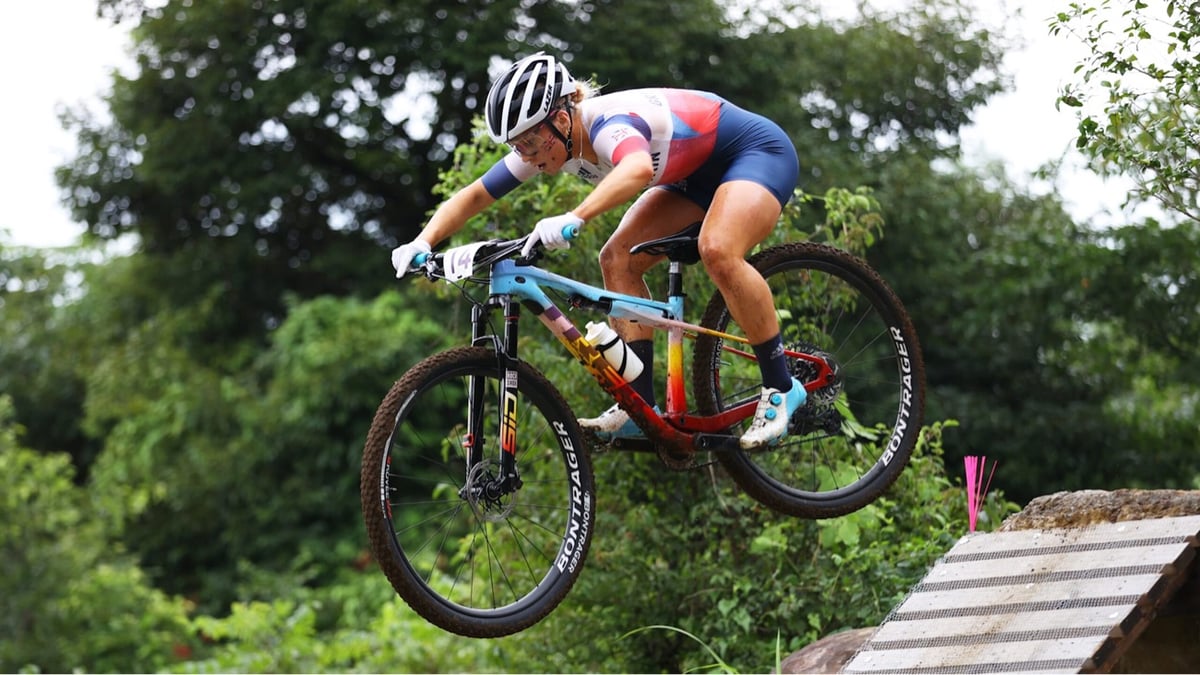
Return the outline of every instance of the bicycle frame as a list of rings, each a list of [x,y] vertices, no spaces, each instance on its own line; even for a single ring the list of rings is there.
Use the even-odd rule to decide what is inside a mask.
[[[470,637],[502,637],[529,627],[546,617],[577,582],[596,528],[597,481],[591,449],[650,451],[668,470],[687,471],[718,463],[740,493],[781,514],[809,519],[841,517],[874,502],[897,480],[920,441],[925,394],[924,365],[917,334],[899,298],[873,269],[850,253],[818,242],[788,242],[764,248],[746,259],[769,287],[781,331],[788,374],[811,394],[788,418],[786,441],[744,449],[737,435],[756,410],[762,383],[755,355],[735,326],[725,297],[713,295],[694,325],[684,320],[683,267],[701,259],[694,228],[638,244],[630,252],[669,260],[669,288],[656,301],[605,290],[529,265],[529,238],[480,242],[414,257],[409,270],[453,285],[471,306],[471,340],[425,357],[396,380],[376,411],[364,446],[359,493],[372,552],[395,591],[420,615],[443,629]],[[605,443],[584,429],[559,387],[535,363],[517,358],[522,307],[534,313],[647,436]],[[667,388],[662,415],[646,404],[564,312],[634,323],[640,334],[668,331]],[[683,339],[694,338],[685,391]],[[654,372],[645,369],[636,389]]]
[[[581,364],[590,371],[600,385],[635,420],[651,440],[676,452],[689,454],[698,449],[737,448],[736,438],[728,434],[729,427],[754,414],[758,397],[752,397],[712,416],[689,414],[683,367],[683,336],[709,334],[735,344],[747,345],[749,340],[684,321],[683,263],[673,260],[669,262],[668,298],[665,302],[612,292],[506,258],[492,264],[488,303],[477,307],[472,319],[474,344],[493,338],[487,335],[482,314],[489,307],[503,307],[505,316],[504,334],[495,349],[502,357],[505,385],[501,441],[505,456],[511,457],[515,447],[515,408],[517,327],[520,311],[514,297],[531,310]],[[545,293],[545,289],[554,289],[567,295],[572,306],[598,310],[612,318],[625,319],[668,332],[666,411],[661,415],[645,402]],[[787,356],[812,362],[818,375],[804,386],[810,391],[821,387],[834,376],[824,359],[787,349]],[[726,352],[756,361],[753,352],[725,345]],[[482,459],[473,451],[470,460]],[[503,467],[503,475],[516,475]]]

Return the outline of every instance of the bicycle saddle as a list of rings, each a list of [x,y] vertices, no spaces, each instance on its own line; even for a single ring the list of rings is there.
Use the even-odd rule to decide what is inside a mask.
[[[664,255],[671,261],[687,264],[694,264],[700,260],[697,242],[702,223],[698,221],[676,234],[641,243],[631,248],[630,253],[635,254],[644,252],[656,255]]]

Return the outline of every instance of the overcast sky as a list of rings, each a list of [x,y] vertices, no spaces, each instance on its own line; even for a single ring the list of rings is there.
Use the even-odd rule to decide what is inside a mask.
[[[55,106],[86,102],[97,111],[96,96],[106,90],[113,68],[129,69],[125,32],[95,17],[95,0],[10,0],[0,4],[0,76],[9,95],[0,109],[0,144],[4,159],[0,163],[0,229],[9,230],[4,243],[37,246],[56,246],[76,243],[84,227],[72,222],[60,203],[52,172],[73,153],[73,139],[59,127]],[[1006,57],[1006,68],[1014,76],[1015,92],[997,97],[977,115],[976,124],[961,134],[967,160],[975,165],[998,158],[1016,179],[1070,150],[1076,122],[1070,111],[1055,111],[1054,103],[1059,87],[1067,81],[1083,53],[1082,47],[1066,38],[1048,36],[1047,19],[1063,2],[1059,0],[975,0],[988,20],[1004,20],[1008,26],[1020,26],[1027,47]],[[1077,218],[1086,217],[1104,207],[1097,195],[1103,191],[1096,180],[1086,175],[1077,175],[1066,181],[1064,195]],[[875,0],[882,5],[900,0]]]
[[[60,205],[53,175],[54,167],[73,156],[74,139],[60,128],[55,110],[57,104],[92,100],[107,87],[108,73],[117,65],[127,62],[123,49],[126,35],[95,18],[95,0],[38,0],[34,2],[12,1],[0,3],[0,79],[7,93],[0,112],[0,229],[10,230],[9,243],[42,246],[74,244],[84,228],[73,223]]]

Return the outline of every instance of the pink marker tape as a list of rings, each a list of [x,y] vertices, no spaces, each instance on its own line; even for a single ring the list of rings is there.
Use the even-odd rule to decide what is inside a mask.
[[[984,477],[987,462],[985,456],[966,456],[964,460],[966,473],[966,484],[969,532],[975,532],[979,512],[985,500],[996,466],[999,462],[994,462],[985,484]]]

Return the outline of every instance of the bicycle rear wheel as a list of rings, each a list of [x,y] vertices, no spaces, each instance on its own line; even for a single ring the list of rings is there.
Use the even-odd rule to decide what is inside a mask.
[[[882,278],[860,259],[838,249],[815,242],[783,244],[762,251],[749,259],[770,285],[785,348],[824,357],[837,373],[830,384],[809,392],[807,402],[793,416],[788,435],[778,446],[750,451],[733,450],[718,453],[718,459],[738,485],[756,500],[784,514],[824,519],[850,513],[877,499],[897,478],[913,453],[922,425],[925,392],[924,367],[916,332],[901,303]],[[700,414],[713,414],[758,396],[762,385],[757,361],[726,349],[746,347],[704,334],[696,340],[693,364],[693,385]],[[736,336],[741,334],[732,321],[720,292],[712,297],[700,325]],[[794,358],[788,367],[800,382],[812,381],[816,371],[809,362]],[[748,419],[729,433],[740,435],[748,424]]]
[[[518,397],[500,409],[502,377],[495,353],[482,347],[461,347],[432,356],[413,367],[392,388],[377,411],[365,445],[360,482],[363,514],[373,553],[397,593],[421,616],[445,630],[471,637],[497,637],[523,630],[546,616],[561,602],[578,577],[591,540],[594,517],[594,485],[590,462],[575,417],[555,387],[527,363],[518,363]],[[488,490],[499,476],[499,422],[502,415],[515,415],[517,434],[516,465],[522,485],[514,491]],[[468,401],[472,386],[477,394],[485,460],[468,470],[465,446]]]

